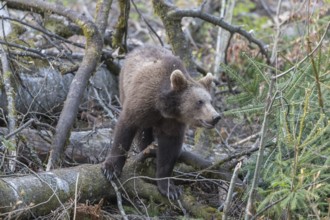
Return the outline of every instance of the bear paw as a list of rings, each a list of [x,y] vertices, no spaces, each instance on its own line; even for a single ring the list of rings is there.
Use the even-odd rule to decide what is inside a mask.
[[[117,169],[116,170],[116,166],[110,162],[106,161],[102,163],[101,168],[103,175],[110,181],[115,177],[119,177],[121,173],[121,170]]]
[[[159,180],[157,186],[158,184],[158,189],[162,195],[166,196],[172,200],[178,200],[182,193],[182,191],[181,187],[178,187],[174,185],[174,184],[167,180]]]

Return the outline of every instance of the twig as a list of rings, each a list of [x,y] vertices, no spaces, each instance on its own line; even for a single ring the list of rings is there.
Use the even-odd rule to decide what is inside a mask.
[[[224,204],[224,208],[223,213],[224,213],[222,219],[225,220],[227,219],[228,215],[229,207],[232,199],[233,191],[235,187],[237,179],[238,173],[238,172],[241,167],[242,162],[239,162],[236,166],[233,173],[229,188],[227,195],[227,196],[226,200]]]
[[[128,218],[123,208],[122,204],[122,200],[121,195],[117,186],[115,182],[114,181],[110,181],[116,193],[117,201],[118,208],[124,220],[128,220]]]
[[[35,26],[21,20],[9,17],[1,16],[0,15],[0,19],[9,20],[14,21],[20,23],[25,26],[27,26],[40,32],[44,34],[54,38],[62,41],[73,45],[80,48],[84,48],[85,46],[85,45],[68,40],[65,38],[51,32],[49,30],[38,27]]]
[[[248,150],[237,153],[229,156],[221,160],[216,162],[216,163],[211,166],[208,167],[204,170],[207,170],[217,168],[221,166],[221,165],[234,159],[239,158],[243,156],[249,155],[254,152],[259,150],[259,140],[257,140],[253,147]],[[272,146],[271,144],[264,147],[268,147]]]
[[[78,191],[79,175],[81,173],[78,173],[76,178],[75,191],[74,207],[74,211],[73,220],[77,219],[76,218],[77,205],[78,195]]]
[[[79,64],[75,64],[75,65],[70,66],[67,68],[61,69],[60,71],[61,75],[65,75],[69,73],[73,73],[77,71],[79,68]]]
[[[102,107],[107,113],[107,114],[112,120],[114,117],[114,115],[109,107],[108,109],[108,106],[107,106],[99,95],[99,94],[96,88],[94,87],[93,86],[93,90],[96,98],[99,103]]]
[[[35,125],[47,128],[49,130],[54,134],[56,130],[55,129],[54,127],[46,123],[43,123],[39,121],[34,121],[34,123]]]
[[[75,55],[71,54],[55,53],[57,52],[49,51],[44,51],[31,48],[22,46],[22,45],[6,42],[0,40],[0,44],[4,44],[9,46],[18,48],[24,50],[26,54],[22,53],[17,55],[26,56],[30,56],[34,57],[36,56],[32,54],[34,53],[39,55],[40,56],[35,58],[46,59],[47,55],[54,56],[57,58],[59,57],[61,58],[69,56],[67,55],[73,56],[75,59]],[[87,46],[86,45],[79,43],[73,42],[65,38],[51,32],[46,29],[43,29],[39,27],[37,27],[21,20],[13,18],[0,16],[0,18],[18,22],[26,26],[28,26],[50,37],[60,40],[64,42],[83,49]],[[103,48],[102,53],[103,59],[111,58],[112,56],[111,57],[112,52],[104,49]],[[77,59],[82,59],[84,54],[80,55],[77,55]],[[29,52],[33,53],[31,54],[27,53]]]
[[[245,138],[230,145],[230,147],[234,147],[240,145],[241,145],[246,142],[250,140],[259,136],[260,136],[260,132],[257,133],[252,135]]]
[[[4,138],[7,139],[11,138],[12,136],[18,133],[27,127],[31,125],[34,121],[34,119],[30,119],[30,120],[15,130],[6,135]]]
[[[185,217],[187,216],[187,211],[186,210],[183,206],[180,200],[178,199],[177,201],[178,205],[182,211]]]
[[[263,42],[253,37],[252,34],[246,31],[239,27],[231,25],[226,22],[221,18],[216,17],[206,13],[204,13],[200,10],[188,10],[177,9],[170,11],[168,14],[169,17],[176,18],[191,17],[196,17],[218,26],[219,26],[233,34],[233,33],[237,33],[241,35],[250,41],[258,46],[262,54],[266,57],[267,63],[270,63],[270,58],[266,50],[266,47]]]
[[[310,58],[312,65],[312,67],[315,79],[316,86],[317,90],[319,105],[323,114],[325,114],[323,101],[321,88],[319,76],[319,73],[316,66],[315,60],[312,54],[310,57]],[[309,34],[307,37],[307,49],[310,54],[311,52],[311,44],[312,44]],[[308,29],[309,31],[309,28]]]
[[[142,20],[144,21],[148,28],[157,38],[162,47],[164,46],[164,44],[162,40],[154,29],[150,24],[145,18],[137,7],[134,1],[135,0],[131,0],[132,3],[136,11],[139,15]]]
[[[286,198],[288,197],[286,196],[282,198],[277,200],[274,202],[270,204],[256,214],[251,218],[251,220],[255,220],[258,216],[273,206],[282,201]]]
[[[228,37],[228,41],[224,52],[224,60],[225,64],[228,64],[228,51],[230,46],[231,40],[233,36],[233,34],[230,34],[229,39]],[[227,79],[228,80],[227,82],[229,85],[229,80]]]
[[[330,23],[329,21],[325,29],[323,36],[322,35],[321,39],[313,50],[306,56],[296,64],[287,70],[282,73],[275,76],[273,76],[273,78],[277,78],[276,79],[283,76],[284,75],[285,75],[293,70],[294,70],[304,62],[312,55],[313,55],[316,50],[321,46],[323,41],[327,35],[329,27],[330,27]]]
[[[8,42],[1,40],[0,39],[0,44],[6,45],[10,47],[14,47],[27,51],[38,54],[38,55],[42,57],[47,57],[43,54],[42,54],[41,50],[39,50],[27,47],[21,45]]]

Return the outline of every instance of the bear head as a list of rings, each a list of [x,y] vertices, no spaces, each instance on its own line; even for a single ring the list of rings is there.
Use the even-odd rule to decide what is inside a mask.
[[[220,119],[221,118],[219,114],[212,105],[212,100],[210,92],[212,85],[213,79],[213,75],[209,73],[198,81],[194,81],[189,76],[189,79],[183,74],[181,70],[177,69],[171,73],[170,78],[170,91],[165,94],[163,101],[164,104],[162,113],[164,117],[170,118],[174,118],[179,121],[186,124],[199,127],[213,128]]]

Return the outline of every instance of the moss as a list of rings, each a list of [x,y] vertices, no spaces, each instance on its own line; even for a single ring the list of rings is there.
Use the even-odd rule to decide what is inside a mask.
[[[126,0],[120,0],[119,3],[120,15],[119,15],[117,23],[115,29],[116,30],[113,36],[112,40],[112,44],[113,48],[120,48],[120,52],[122,52],[126,51],[126,47],[125,49],[122,44],[126,31],[127,27],[127,21],[129,13],[130,8],[129,7]]]
[[[89,42],[91,37],[92,37],[95,31],[94,29],[89,26],[90,25],[85,22],[80,20],[75,20],[74,22],[82,29],[83,33],[83,34],[86,38],[86,42]]]
[[[3,73],[3,79],[6,80],[10,79],[11,77],[11,72],[9,71],[7,71]]]
[[[201,142],[200,141],[200,139],[202,135],[202,129],[200,128],[196,128],[194,138],[194,144]]]
[[[45,28],[54,33],[65,38],[67,38],[73,35],[74,34],[68,26],[64,24],[65,23],[61,20],[56,18],[48,18],[46,19],[45,20]]]
[[[16,38],[14,39],[17,39],[17,35],[18,36],[24,33],[27,29],[21,24],[15,23],[13,21],[12,26],[12,30],[11,34],[8,35]]]
[[[213,154],[213,150],[215,146],[214,141],[216,140],[217,134],[214,129],[209,129],[197,128],[195,132],[194,140],[195,142],[195,150],[204,157],[208,157],[212,155]]]
[[[183,33],[181,24],[180,19],[176,19],[171,17],[166,16],[170,10],[174,9],[173,6],[167,4],[162,1],[153,0],[153,4],[155,13],[160,17],[165,27],[169,43],[172,45],[173,52],[180,57],[185,65],[188,71],[190,71],[191,75],[194,76],[196,75],[195,65],[192,59],[192,57],[190,49]]]
[[[103,1],[102,0],[98,0],[95,7],[95,20],[98,13],[99,14],[100,9],[102,4],[103,4]]]
[[[187,191],[185,191],[184,196],[185,206],[188,207],[191,212],[191,213],[195,218],[208,219],[222,219],[222,213],[217,210],[216,208],[212,207],[202,204],[196,200],[197,199],[193,196]]]

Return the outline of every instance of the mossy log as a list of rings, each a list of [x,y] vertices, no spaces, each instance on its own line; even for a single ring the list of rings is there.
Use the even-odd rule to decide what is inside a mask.
[[[111,185],[103,176],[100,169],[100,165],[90,165],[86,164],[79,166],[54,170],[50,172],[44,172],[21,176],[0,178],[0,212],[0,216],[7,216],[25,218],[33,218],[38,216],[45,215],[69,202],[75,201],[76,194],[79,202],[84,203],[88,200],[97,203],[103,199],[115,204],[116,197],[116,193]],[[141,163],[147,158],[155,156],[155,145],[150,145],[146,150],[137,155],[131,155],[125,165],[122,174],[119,179],[118,185],[121,191],[125,191],[125,197],[132,201],[136,197],[171,206],[177,201],[170,202],[166,197],[161,196],[157,189],[154,179],[151,178],[155,176],[155,167],[152,159],[147,162]],[[103,159],[95,156],[105,154],[110,142],[111,130],[107,129],[99,129],[95,132],[88,131],[82,132],[72,132],[69,144],[66,153],[67,158],[71,157],[81,161],[90,161],[99,162]],[[176,168],[181,173],[192,173],[204,169],[203,175],[205,178],[229,180],[231,176],[230,171],[224,171],[213,174],[207,171],[212,164],[210,161],[203,159],[197,155],[190,152],[183,151],[179,159],[180,162]],[[192,181],[178,183],[184,185],[184,193],[180,199],[183,207],[190,216],[208,219],[216,217],[217,219],[221,213],[215,208],[203,203],[196,198],[190,187]],[[27,146],[33,146],[39,157],[49,151],[51,145],[39,136],[45,134],[45,130],[43,132],[31,129],[23,129],[19,134],[25,141],[19,141]],[[27,151],[25,150],[18,155],[25,154],[23,158],[26,158]],[[0,129],[0,133],[6,133],[5,129]],[[68,209],[68,215],[72,214],[72,209]]]
[[[116,193],[111,185],[102,174],[100,169],[100,165],[84,165],[54,170],[50,172],[45,172],[23,176],[0,178],[0,216],[9,216],[21,219],[29,219],[48,214],[69,201],[75,201],[77,194],[78,202],[85,203],[85,201],[93,201],[98,202],[103,199],[115,202],[116,197]],[[146,169],[136,169],[136,162],[130,159],[126,164],[119,180],[121,188],[129,198],[144,198],[151,201],[169,205],[175,201],[170,202],[167,198],[162,196],[158,191],[156,185],[142,180],[145,176],[139,179],[137,171]],[[189,194],[189,190],[185,190],[186,192],[181,198],[183,207],[191,216],[207,218],[221,215],[216,209],[204,204],[199,203],[195,197]],[[72,215],[72,210],[67,210],[69,216]]]
[[[100,165],[82,165],[74,167],[54,170],[50,172],[44,172],[32,175],[0,178],[0,216],[6,216],[10,215],[22,218],[31,218],[47,214],[69,201],[75,199],[75,195],[77,194],[80,202],[91,201],[99,201],[103,198],[111,200],[116,198],[116,194],[111,185],[102,174],[100,169]],[[119,181],[126,184],[123,185],[126,192],[133,196],[137,193],[141,197],[149,198],[150,196],[161,197],[158,192],[156,186],[150,184],[142,183],[140,178],[133,178],[135,180],[127,181],[133,175],[132,169],[135,169],[130,161],[125,167]],[[76,183],[78,191],[76,191]]]

